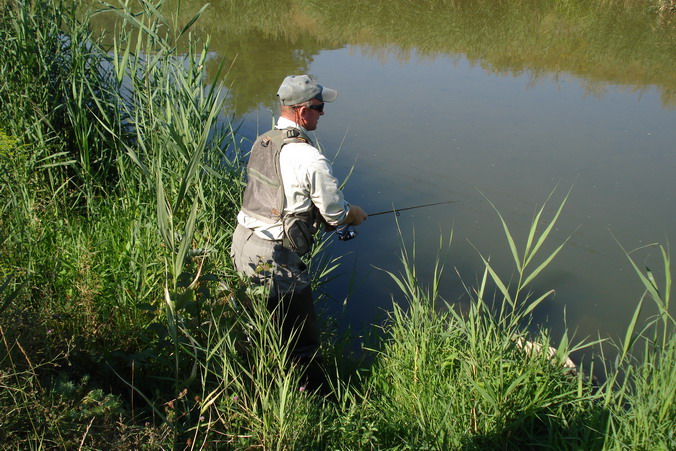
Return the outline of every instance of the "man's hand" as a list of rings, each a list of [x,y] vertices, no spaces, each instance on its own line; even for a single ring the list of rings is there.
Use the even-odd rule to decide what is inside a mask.
[[[346,217],[342,224],[343,225],[351,225],[355,226],[359,225],[366,220],[368,216],[362,208],[356,205],[350,205],[350,208]]]

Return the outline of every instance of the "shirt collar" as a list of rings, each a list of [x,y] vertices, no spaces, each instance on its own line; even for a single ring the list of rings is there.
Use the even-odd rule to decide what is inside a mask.
[[[290,128],[290,127],[299,129],[300,130],[305,134],[309,133],[306,129],[295,122],[289,119],[280,116],[277,123],[277,128],[280,129]]]

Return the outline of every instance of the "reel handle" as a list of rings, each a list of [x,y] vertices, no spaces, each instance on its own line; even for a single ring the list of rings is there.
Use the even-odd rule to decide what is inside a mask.
[[[358,234],[356,227],[349,225],[344,225],[336,228],[336,233],[341,241],[347,241],[356,238]]]

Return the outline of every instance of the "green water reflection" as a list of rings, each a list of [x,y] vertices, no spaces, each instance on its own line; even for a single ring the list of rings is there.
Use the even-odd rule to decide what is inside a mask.
[[[658,88],[664,105],[676,106],[676,15],[660,15],[641,2],[636,6],[627,6],[624,2],[579,0],[461,1],[443,0],[386,2],[289,0],[277,2],[222,0],[211,5],[198,23],[199,30],[212,36],[211,50],[231,63],[228,79],[231,88],[233,113],[241,114],[262,104],[274,109],[274,93],[281,77],[289,73],[304,73],[320,51],[355,45],[377,58],[393,53],[406,62],[415,50],[416,56],[461,55],[487,71],[500,74],[518,74],[528,70],[535,82],[542,73],[570,73],[587,80],[589,92],[599,94],[606,83],[621,84],[639,90],[652,85]],[[202,6],[202,0],[182,2],[182,14],[187,17]],[[210,69],[213,74],[217,63],[215,58]]]

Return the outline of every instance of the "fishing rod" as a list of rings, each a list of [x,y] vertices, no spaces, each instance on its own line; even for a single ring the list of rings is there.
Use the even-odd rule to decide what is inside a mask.
[[[400,212],[403,211],[415,209],[432,206],[446,204],[455,203],[459,201],[446,201],[444,202],[439,202],[420,205],[416,206],[401,208],[396,208],[389,210],[379,212],[370,214],[368,214],[368,217],[392,213],[395,213],[396,216],[399,216]]]
[[[443,202],[438,202],[414,206],[402,208],[394,208],[390,210],[383,211],[371,214],[368,214],[368,217],[394,213],[397,216],[399,216],[401,211],[403,211],[433,206],[445,204],[455,203],[459,201],[445,201]],[[337,228],[336,233],[339,237],[340,240],[345,241],[350,240],[356,237],[358,233],[356,227],[349,225],[345,225]]]

